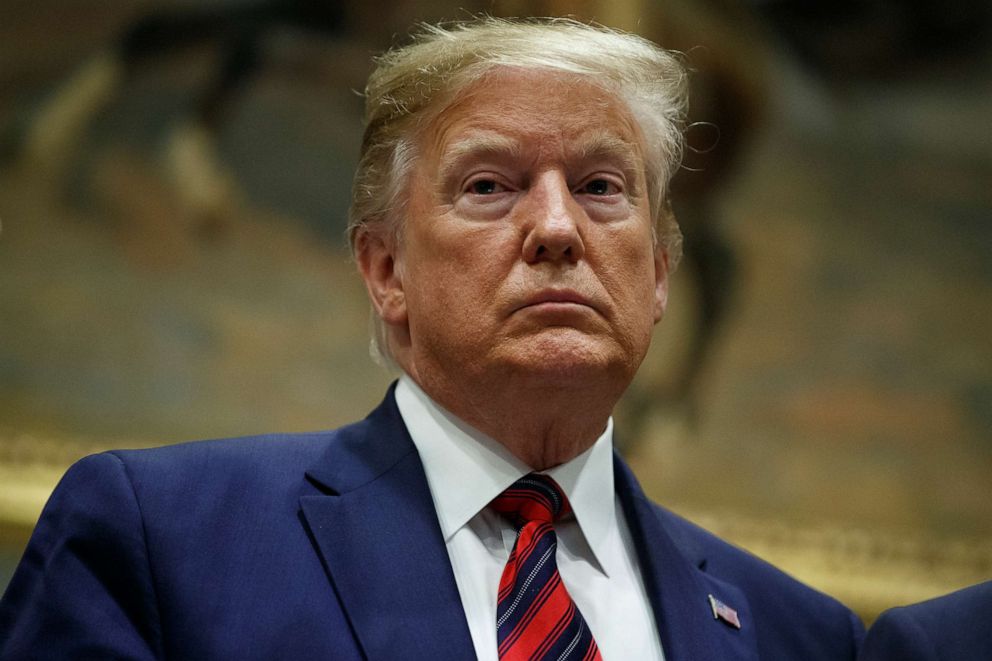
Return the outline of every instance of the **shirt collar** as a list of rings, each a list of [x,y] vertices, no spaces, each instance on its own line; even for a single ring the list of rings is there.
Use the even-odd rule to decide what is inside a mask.
[[[497,441],[475,429],[438,405],[407,375],[402,375],[395,392],[397,405],[422,461],[444,538],[446,542],[512,483],[533,470]],[[611,417],[603,433],[591,447],[575,458],[546,472],[561,486],[570,502],[578,524],[600,568],[606,568],[607,543],[617,526],[613,482],[612,441],[613,422]]]

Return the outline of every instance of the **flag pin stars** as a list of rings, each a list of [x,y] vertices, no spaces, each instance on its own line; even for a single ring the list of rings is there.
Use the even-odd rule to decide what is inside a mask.
[[[711,594],[707,596],[711,606],[714,619],[719,619],[723,621],[727,624],[737,629],[741,629],[741,624],[736,610],[728,606]]]

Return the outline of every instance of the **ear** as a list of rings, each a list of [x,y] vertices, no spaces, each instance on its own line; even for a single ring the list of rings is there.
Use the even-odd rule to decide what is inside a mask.
[[[661,320],[667,307],[669,284],[669,256],[667,250],[659,243],[654,250],[655,282],[654,311],[654,320],[656,324]]]
[[[383,236],[384,232],[375,231],[366,228],[359,231],[356,241],[356,258],[372,304],[379,316],[389,325],[407,324],[407,313],[402,278],[399,269],[394,241],[388,239]]]

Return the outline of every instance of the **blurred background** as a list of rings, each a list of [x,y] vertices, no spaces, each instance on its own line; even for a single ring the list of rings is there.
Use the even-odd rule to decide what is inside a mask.
[[[868,621],[887,606],[916,601],[992,577],[992,7],[983,0],[418,0],[4,0],[0,13],[0,589],[8,580],[47,496],[68,464],[91,451],[251,433],[329,428],[360,418],[379,401],[391,377],[368,359],[368,304],[343,238],[351,179],[360,141],[361,92],[373,55],[401,42],[415,22],[461,19],[483,12],[504,16],[567,15],[625,29],[682,52],[694,73],[687,164],[674,183],[676,210],[686,235],[686,259],[674,279],[673,304],[641,373],[617,412],[619,441],[650,496],[849,603]]]

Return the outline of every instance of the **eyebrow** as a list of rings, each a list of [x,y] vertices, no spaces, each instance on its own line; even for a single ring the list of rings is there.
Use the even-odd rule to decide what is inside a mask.
[[[598,133],[581,140],[574,150],[574,154],[580,161],[590,161],[604,159],[614,161],[627,173],[636,173],[639,169],[644,167],[643,160],[637,157],[639,151],[636,145],[615,135]]]
[[[505,158],[516,159],[522,156],[523,150],[519,141],[504,135],[495,133],[485,133],[473,135],[457,141],[446,147],[442,155],[441,179],[446,180],[453,171],[457,171],[466,158]]]
[[[455,173],[459,171],[466,159],[485,158],[514,160],[524,157],[524,148],[521,140],[493,132],[487,132],[471,135],[456,141],[446,147],[442,154],[442,165],[440,169],[440,181],[446,181]],[[632,192],[636,194],[637,173],[645,168],[643,160],[638,157],[637,145],[611,133],[595,133],[579,138],[576,144],[569,147],[570,157],[583,162],[602,160],[614,162],[627,176]]]

